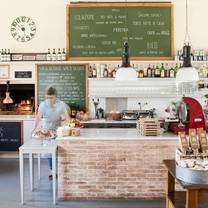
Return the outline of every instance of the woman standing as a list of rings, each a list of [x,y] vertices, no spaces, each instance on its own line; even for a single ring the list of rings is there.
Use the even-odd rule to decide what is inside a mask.
[[[45,97],[45,101],[41,102],[39,106],[38,111],[36,115],[35,122],[35,126],[34,131],[39,125],[42,118],[43,120],[43,128],[46,129],[57,129],[61,124],[61,123],[64,119],[69,122],[70,122],[70,117],[68,113],[69,107],[62,101],[57,98],[57,90],[53,87],[51,86],[46,88]],[[50,157],[49,160],[50,170],[52,170],[52,160]],[[52,175],[51,176],[50,174],[49,179],[52,179]]]

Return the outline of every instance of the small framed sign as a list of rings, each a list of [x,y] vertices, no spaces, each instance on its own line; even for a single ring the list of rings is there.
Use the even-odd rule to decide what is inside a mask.
[[[10,65],[0,65],[0,79],[9,79],[10,71]]]
[[[16,78],[19,79],[31,79],[32,77],[32,71],[15,71],[14,74],[15,72],[14,76],[15,80]]]

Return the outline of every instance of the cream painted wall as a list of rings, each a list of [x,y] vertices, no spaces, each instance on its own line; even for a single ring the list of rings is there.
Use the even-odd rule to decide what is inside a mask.
[[[42,52],[47,50],[47,48],[64,48],[66,45],[65,40],[66,26],[65,19],[66,15],[66,11],[65,6],[68,0],[0,0],[0,48],[10,48],[14,52]],[[190,33],[193,46],[196,49],[204,48],[208,49],[208,30],[207,26],[208,14],[207,10],[208,8],[208,0],[189,0],[189,21]],[[21,15],[26,15],[31,17],[35,20],[37,27],[37,33],[34,39],[27,43],[22,43],[15,41],[12,37],[10,33],[10,25],[13,19]],[[175,9],[175,48],[180,49],[182,46],[185,33],[185,0],[172,0],[175,5],[174,11]],[[148,0],[152,2],[154,0]]]
[[[65,3],[63,0],[17,0],[0,0],[0,44],[0,48],[10,48],[12,52],[42,52],[47,51],[47,48],[65,48],[65,32],[66,34],[65,18],[66,14]],[[36,35],[32,40],[26,43],[17,42],[17,41],[13,39],[10,33],[10,26],[12,21],[17,17],[22,15],[31,17],[36,23],[37,30]]]

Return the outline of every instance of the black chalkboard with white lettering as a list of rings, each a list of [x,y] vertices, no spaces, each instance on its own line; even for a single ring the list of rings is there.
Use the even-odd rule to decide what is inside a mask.
[[[0,151],[18,151],[18,148],[21,146],[22,142],[22,121],[0,121]]]

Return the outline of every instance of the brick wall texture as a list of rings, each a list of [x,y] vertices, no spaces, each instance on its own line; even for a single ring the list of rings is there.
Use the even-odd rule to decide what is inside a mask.
[[[177,141],[169,140],[164,141],[158,140],[134,140],[112,141],[77,141],[58,141],[58,197],[62,199],[131,199],[146,198],[151,199],[164,197],[166,188],[166,171],[162,161],[165,159],[174,159],[175,155],[175,150]]]

